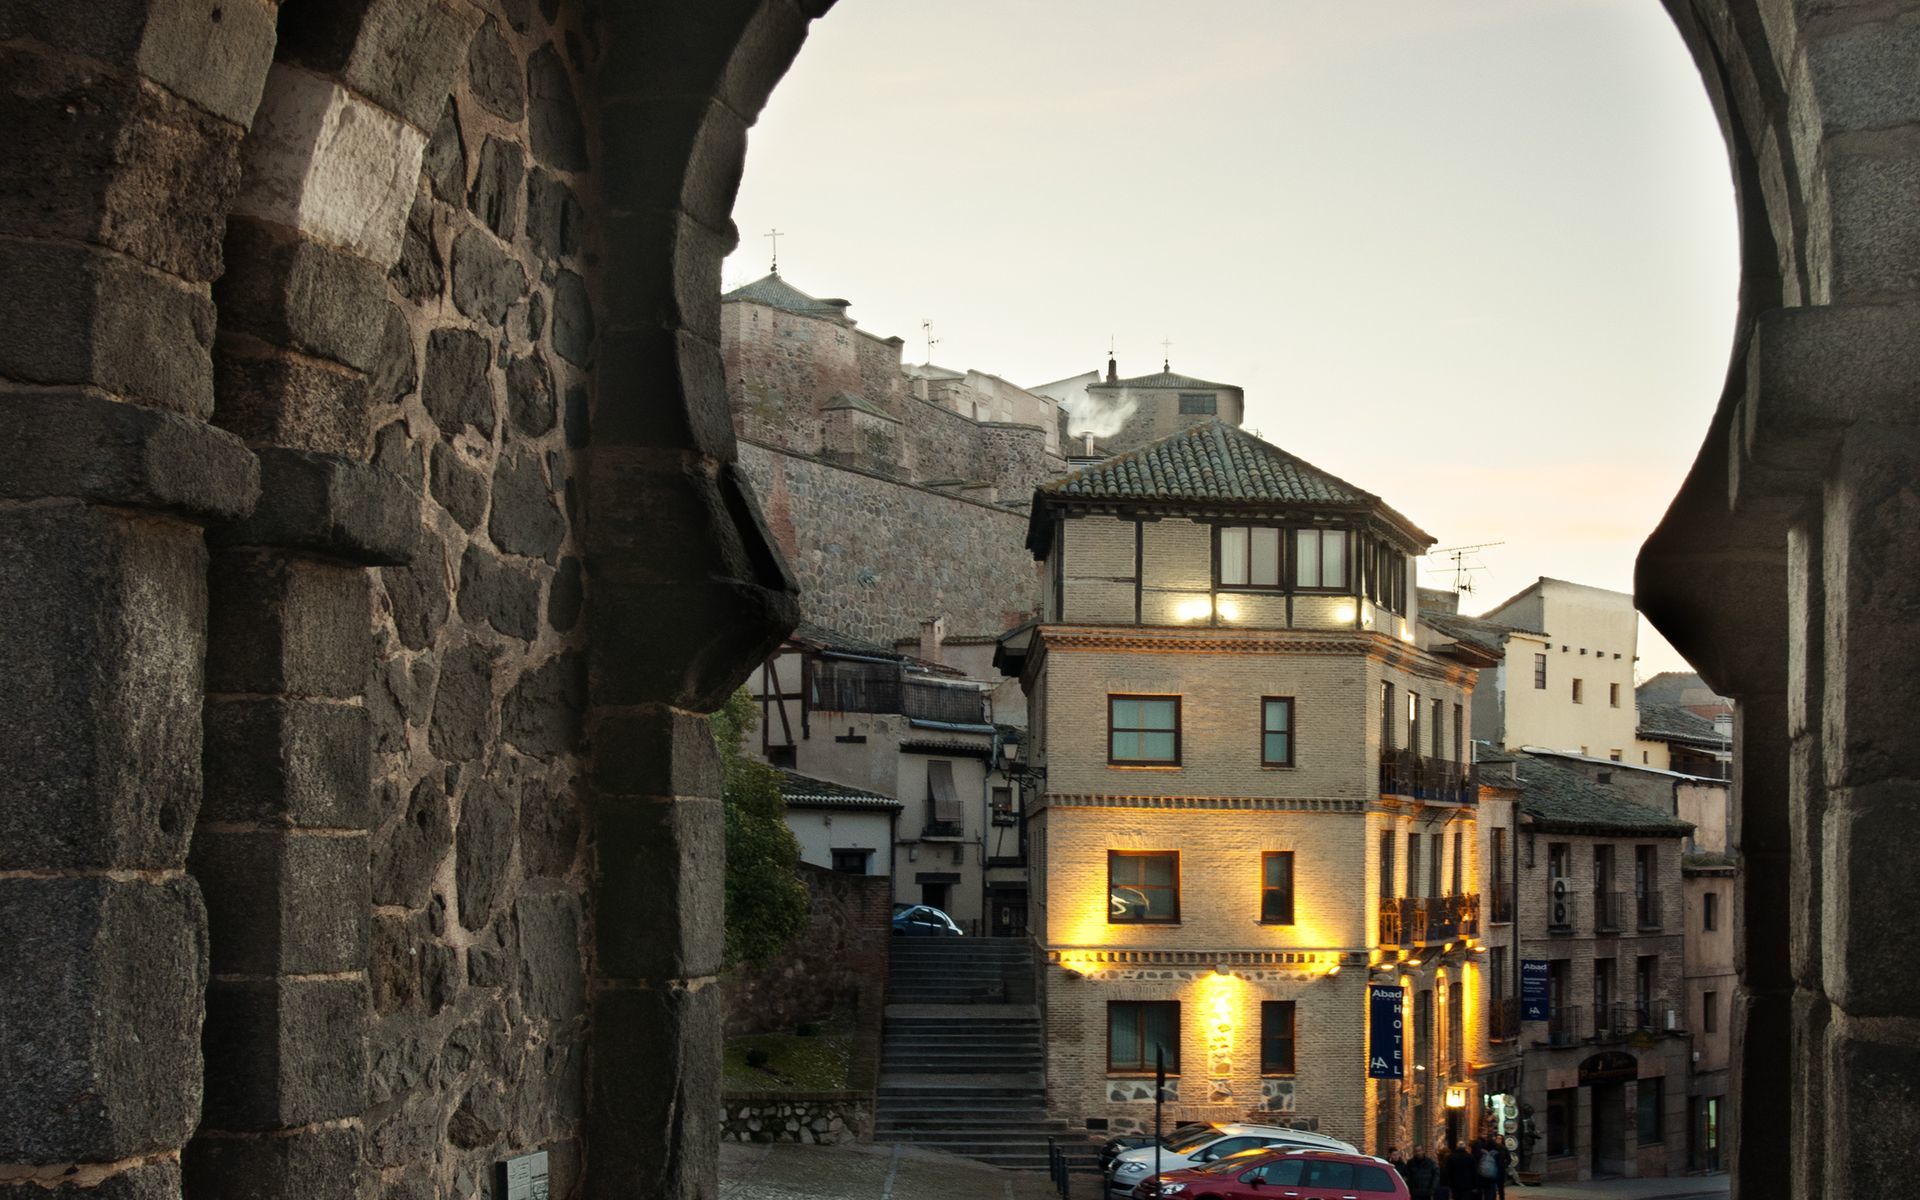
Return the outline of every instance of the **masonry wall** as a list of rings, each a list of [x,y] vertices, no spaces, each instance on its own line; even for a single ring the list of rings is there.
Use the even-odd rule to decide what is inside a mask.
[[[891,904],[887,879],[876,876],[856,876],[804,864],[799,871],[809,897],[807,924],[781,955],[766,964],[737,966],[725,979],[726,1033],[733,1035],[793,1030],[799,1023],[820,1021],[844,1012],[862,1033],[861,1051],[868,1071],[877,1063],[891,936]]]
[[[743,442],[739,460],[803,594],[807,619],[844,633],[883,644],[918,635],[920,622],[941,613],[954,634],[997,633],[1038,615],[1038,570],[1025,548],[1026,512],[980,503]]]

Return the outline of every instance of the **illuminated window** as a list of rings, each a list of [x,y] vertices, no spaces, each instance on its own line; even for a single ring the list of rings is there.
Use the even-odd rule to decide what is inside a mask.
[[[1298,588],[1336,590],[1345,588],[1347,580],[1346,560],[1347,534],[1344,530],[1299,529],[1295,531],[1295,550],[1296,558],[1295,583]]]
[[[1156,1054],[1164,1054],[1164,1068],[1170,1076],[1180,1072],[1179,1045],[1179,1003],[1175,1001],[1109,1001],[1107,1005],[1108,1027],[1108,1055],[1107,1070],[1111,1073],[1150,1073],[1156,1069]]]
[[[1108,919],[1110,923],[1177,923],[1179,919],[1179,854],[1173,851],[1115,851],[1109,851],[1109,904]]]
[[[1273,851],[1262,853],[1262,880],[1260,921],[1267,924],[1293,924],[1294,918],[1293,851]]]
[[[1109,763],[1123,765],[1178,765],[1180,761],[1180,697],[1162,697],[1112,694],[1109,698]]]
[[[1281,586],[1281,530],[1273,527],[1241,527],[1219,528],[1219,550],[1218,581],[1221,587],[1252,587],[1275,588]]]
[[[1293,724],[1294,702],[1290,697],[1265,697],[1262,702],[1263,725],[1262,742],[1262,765],[1287,767],[1293,765]]]
[[[1261,1029],[1260,1050],[1262,1075],[1291,1075],[1295,1073],[1296,1007],[1294,1001],[1263,1001],[1261,1005]]]

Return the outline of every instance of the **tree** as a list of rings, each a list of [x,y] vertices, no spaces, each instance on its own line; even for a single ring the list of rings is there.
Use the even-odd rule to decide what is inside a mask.
[[[741,738],[754,721],[753,700],[743,687],[709,718],[722,763],[726,861],[725,946],[727,965],[764,962],[778,954],[806,924],[809,894],[796,872],[800,848],[785,821],[777,771],[741,753]]]

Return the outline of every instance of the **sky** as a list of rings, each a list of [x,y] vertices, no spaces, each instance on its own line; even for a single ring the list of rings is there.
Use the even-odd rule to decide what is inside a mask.
[[[922,320],[933,322],[932,361],[1031,385],[1103,367],[1111,340],[1122,376],[1172,369],[1246,388],[1247,426],[1278,445],[1381,496],[1449,547],[1501,543],[1472,552],[1463,612],[1483,611],[1543,575],[1630,591],[1634,555],[1669,503],[1698,448],[1725,377],[1737,297],[1737,227],[1725,149],[1695,68],[1659,5],[1636,0],[842,0],[821,20],[752,132],[735,215],[742,242],[723,272],[728,289],[765,274],[776,227],[782,278],[815,295],[847,298],[862,329],[904,338],[910,362],[928,358]],[[1642,622],[1640,674],[1686,667]],[[1451,555],[1422,561],[1423,586],[1452,586]]]

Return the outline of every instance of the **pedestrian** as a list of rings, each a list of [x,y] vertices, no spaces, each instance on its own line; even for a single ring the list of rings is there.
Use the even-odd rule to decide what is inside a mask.
[[[1497,1200],[1502,1172],[1492,1138],[1482,1138],[1475,1141],[1474,1161],[1477,1178],[1477,1193],[1480,1200]]]
[[[1389,1146],[1384,1157],[1404,1179],[1405,1175],[1406,1162],[1399,1153],[1397,1146]]]
[[[1513,1156],[1504,1137],[1497,1136],[1492,1140],[1499,1171],[1496,1190],[1496,1200],[1506,1200],[1505,1192],[1509,1174],[1511,1173]]]
[[[1473,1157],[1456,1139],[1451,1142],[1444,1160],[1440,1165],[1442,1181],[1452,1200],[1472,1200],[1478,1194],[1478,1178]]]
[[[1436,1186],[1439,1180],[1438,1166],[1433,1158],[1427,1154],[1424,1148],[1416,1145],[1411,1156],[1405,1164],[1402,1173],[1413,1200],[1434,1200]]]

